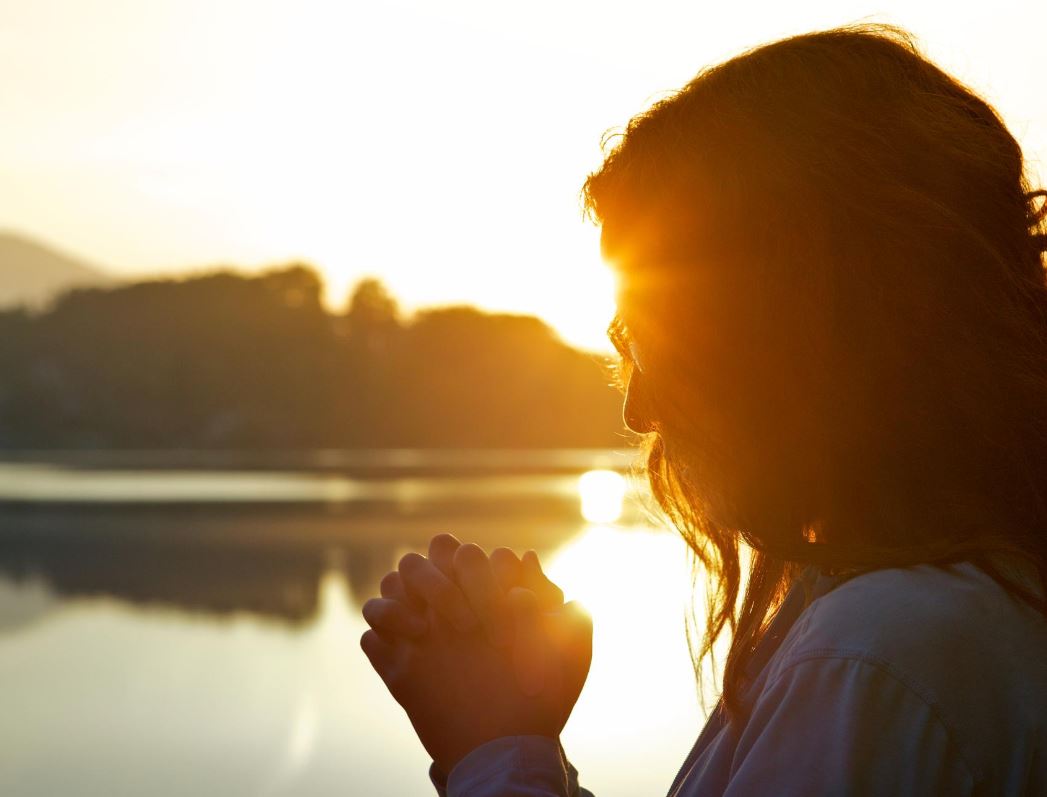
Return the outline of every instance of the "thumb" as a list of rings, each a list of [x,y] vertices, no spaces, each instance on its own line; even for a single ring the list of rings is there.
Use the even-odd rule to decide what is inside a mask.
[[[521,572],[522,578],[521,585],[531,590],[537,596],[540,607],[546,611],[551,611],[562,607],[564,595],[561,589],[547,577],[542,568],[537,555],[533,550],[527,550],[521,560]]]
[[[513,650],[514,670],[519,685],[524,694],[530,697],[536,696],[542,692],[545,685],[548,667],[546,641],[544,637],[539,609],[538,599],[532,591],[517,586],[508,592],[506,598],[514,619],[515,639]]]
[[[591,664],[592,656],[593,622],[592,617],[578,601],[572,601],[565,604],[561,610],[554,615],[558,620],[550,626],[550,634],[552,641],[562,660],[570,683],[579,685],[585,681]]]

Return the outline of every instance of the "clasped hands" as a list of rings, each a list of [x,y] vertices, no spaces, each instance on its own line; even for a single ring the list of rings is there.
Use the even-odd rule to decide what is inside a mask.
[[[589,616],[575,603],[563,604],[563,592],[544,576],[536,554],[530,551],[521,558],[507,548],[497,548],[488,557],[478,545],[462,544],[449,533],[432,538],[427,557],[408,553],[380,583],[381,597],[368,600],[362,611],[371,628],[361,637],[361,647],[391,693],[406,712],[418,736],[437,768],[446,776],[465,755],[486,742],[505,736],[534,734],[558,738],[582,689],[591,661],[592,625]]]

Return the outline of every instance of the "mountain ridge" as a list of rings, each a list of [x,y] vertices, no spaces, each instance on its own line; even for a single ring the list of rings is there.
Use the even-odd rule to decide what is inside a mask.
[[[86,260],[33,237],[10,230],[0,230],[0,308],[21,305],[40,307],[58,295],[72,288],[111,284],[115,280],[106,270]]]

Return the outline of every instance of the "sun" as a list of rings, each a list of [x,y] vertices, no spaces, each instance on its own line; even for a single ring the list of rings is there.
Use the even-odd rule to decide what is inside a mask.
[[[626,479],[616,471],[606,470],[590,470],[581,475],[578,488],[581,504],[581,513],[584,519],[591,523],[613,523],[621,517],[627,490]]]

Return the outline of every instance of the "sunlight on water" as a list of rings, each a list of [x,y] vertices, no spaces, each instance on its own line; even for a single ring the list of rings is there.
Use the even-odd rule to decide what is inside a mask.
[[[585,520],[591,523],[613,523],[621,517],[627,489],[626,479],[617,472],[609,470],[591,470],[579,476],[578,489],[581,502],[581,513]]]
[[[268,795],[280,793],[302,773],[310,762],[314,753],[318,730],[318,719],[315,699],[311,693],[306,692],[301,695],[296,706],[290,725],[289,736],[282,766],[274,775],[269,787],[264,793]]]
[[[320,581],[317,617],[294,628],[242,614],[222,619],[164,609],[139,608],[111,599],[63,600],[32,581],[17,586],[1,581],[14,621],[0,637],[0,683],[4,683],[5,713],[0,719],[0,748],[13,766],[0,766],[0,793],[36,797],[64,794],[229,796],[354,795],[381,797],[432,793],[426,776],[427,758],[402,710],[391,698],[359,649],[362,595],[351,593],[341,562],[334,561]],[[586,785],[601,797],[663,793],[701,725],[681,622],[688,584],[684,546],[677,536],[638,528],[592,525],[546,558],[549,576],[563,585],[569,598],[582,600],[594,616],[594,657],[589,679],[562,738]]]
[[[668,786],[702,722],[683,626],[684,612],[690,598],[690,580],[685,545],[677,535],[648,529],[593,525],[554,554],[547,565],[548,576],[563,587],[567,600],[577,599],[590,611],[594,622],[593,661],[588,681],[562,738],[568,755],[582,773],[583,782],[597,794],[653,793]]]
[[[315,629],[327,639],[333,641],[344,639],[346,634],[355,629],[358,620],[356,612],[353,608],[346,578],[340,570],[330,569],[322,576],[319,587],[319,608]]]
[[[236,556],[209,547],[190,557],[188,543],[162,568],[149,548],[124,547],[112,562],[100,554],[80,560],[73,551],[34,559],[41,575],[16,582],[0,576],[0,683],[4,684],[5,712],[0,718],[0,794],[41,797],[63,794],[254,797],[361,795],[384,797],[432,793],[426,773],[429,762],[401,708],[392,699],[360,650],[361,603],[377,591],[378,580],[406,550],[424,550],[410,527],[388,521],[381,530],[349,525],[311,556],[292,548],[246,548]],[[595,469],[578,476],[463,478],[446,488],[444,479],[397,480],[367,489],[394,490],[399,501],[406,485],[437,496],[469,496],[461,515],[433,517],[432,532],[448,529],[469,540],[478,528],[490,535],[482,544],[539,549],[549,576],[594,617],[594,655],[589,677],[562,740],[585,785],[601,797],[663,793],[703,723],[683,629],[690,585],[686,547],[678,535],[631,523],[627,479],[609,470]],[[580,512],[590,521],[521,517],[508,509],[490,523],[471,514],[486,501],[525,494],[558,496],[569,513]],[[284,611],[288,589],[301,591],[315,615]],[[63,577],[74,590],[111,583],[115,591],[68,595],[61,591]],[[230,532],[247,536],[256,521],[253,514]],[[302,526],[301,543],[310,542],[308,526]]]
[[[318,614],[308,633],[316,645],[315,651],[316,657],[337,668],[341,659],[353,652],[358,634],[359,622],[352,607],[347,583],[341,572],[331,569],[324,573],[319,586]],[[313,760],[320,731],[320,715],[314,688],[305,688],[298,696],[290,723],[282,767],[274,777],[269,794],[276,794],[297,780]]]
[[[557,551],[546,567],[550,578],[562,586],[568,599],[578,599],[595,615],[606,615],[637,624],[649,618],[647,612],[651,603],[674,602],[682,607],[689,594],[689,586],[684,544],[678,537],[662,532],[595,524],[587,527],[583,534]],[[642,585],[644,594],[638,595],[637,589]]]

